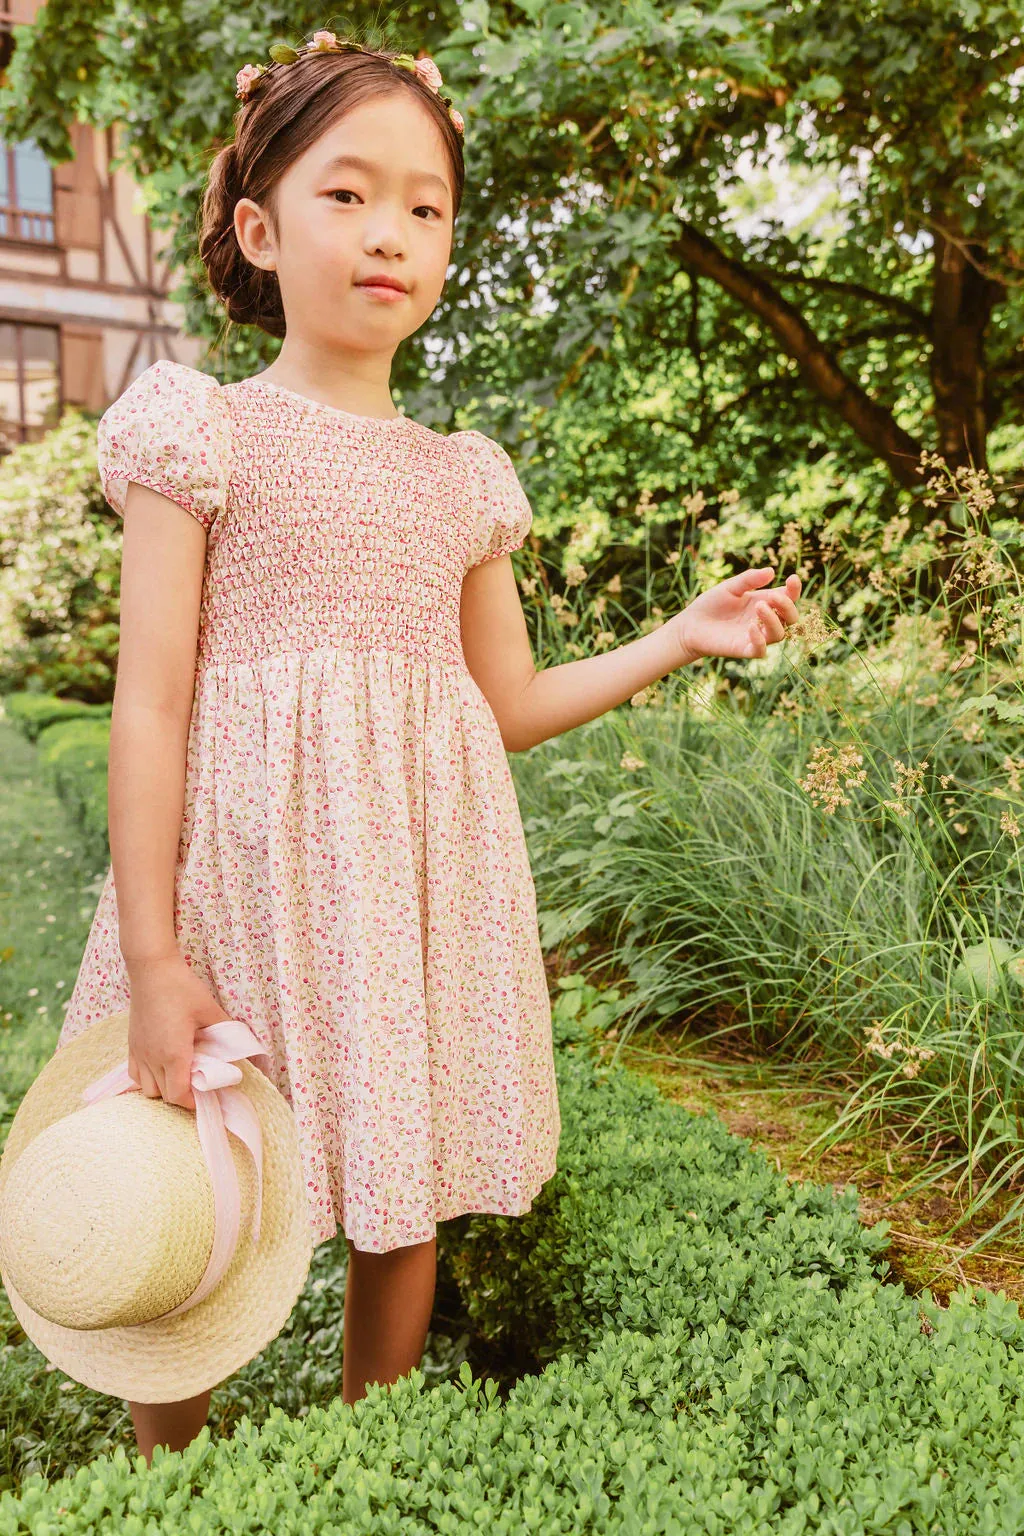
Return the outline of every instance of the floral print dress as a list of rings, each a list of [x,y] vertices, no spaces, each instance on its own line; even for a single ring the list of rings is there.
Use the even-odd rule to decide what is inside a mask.
[[[535,893],[517,800],[497,720],[464,661],[460,632],[460,583],[467,568],[522,545],[532,513],[505,449],[474,429],[441,435],[403,416],[379,420],[342,411],[257,377],[224,385],[185,364],[162,359],[145,370],[105,412],[97,430],[98,464],[104,495],[120,514],[132,480],[174,500],[208,531],[183,811],[174,885],[175,931],[184,960],[209,984],[230,1016],[246,1022],[271,1057],[275,1082],[297,1116],[314,1246],[343,1231],[359,1250],[382,1252],[433,1238],[437,1222],[468,1212],[523,1215],[555,1169],[560,1123],[553,1062],[550,1005],[536,919]],[[128,979],[120,951],[112,868],[108,869],[57,1047],[130,1002]]]

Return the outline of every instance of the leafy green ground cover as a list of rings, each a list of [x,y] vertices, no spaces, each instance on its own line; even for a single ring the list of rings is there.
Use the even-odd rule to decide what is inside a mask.
[[[875,1258],[881,1234],[858,1225],[855,1196],[792,1183],[713,1117],[689,1115],[623,1067],[601,1064],[593,1048],[585,983],[565,990],[555,1016],[565,1133],[559,1171],[526,1218],[461,1217],[441,1229],[444,1250],[482,1336],[514,1337],[538,1364],[505,1394],[464,1365],[458,1379],[430,1385],[419,1370],[349,1406],[338,1399],[299,1418],[274,1407],[260,1427],[243,1420],[229,1439],[214,1440],[206,1428],[184,1453],[155,1453],[151,1468],[118,1450],[50,1484],[34,1478],[0,1500],[0,1532],[304,1532],[621,1531],[746,1536],[765,1531],[1010,1533],[1024,1516],[1019,1444],[1024,1422],[1024,1322],[1006,1297],[958,1292],[948,1310],[879,1278]]]

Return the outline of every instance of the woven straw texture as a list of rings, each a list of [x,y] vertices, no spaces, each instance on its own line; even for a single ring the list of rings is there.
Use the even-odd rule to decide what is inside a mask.
[[[96,1390],[138,1402],[181,1401],[221,1382],[260,1352],[283,1329],[305,1282],[313,1252],[297,1127],[290,1106],[264,1073],[246,1061],[239,1062],[242,1084],[261,1122],[263,1143],[263,1199],[260,1241],[255,1247],[249,1234],[256,1190],[255,1171],[246,1147],[227,1132],[241,1193],[240,1238],[230,1267],[212,1294],[182,1316],[132,1326],[132,1319],[176,1306],[198,1286],[213,1245],[214,1197],[192,1112],[134,1092],[83,1107],[82,1089],[127,1059],[128,1012],[100,1021],[56,1052],[27,1092],[15,1115],[0,1164],[0,1213],[22,1233],[29,1222],[35,1243],[18,1243],[19,1273],[11,1273],[0,1248],[0,1274],[19,1322],[47,1360],[74,1379]],[[90,1153],[105,1142],[109,1167],[117,1171],[120,1187],[95,1188],[88,1176]],[[95,1280],[74,1284],[65,1262],[76,1250],[90,1253]],[[32,1310],[18,1289],[19,1279],[31,1295],[49,1297],[48,1312],[67,1320],[65,1326]],[[122,1198],[132,1217],[116,1216]],[[168,1189],[166,1169],[174,1169],[173,1189]]]

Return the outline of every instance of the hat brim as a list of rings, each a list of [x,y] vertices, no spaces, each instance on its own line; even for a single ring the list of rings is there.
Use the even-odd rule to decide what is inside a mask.
[[[282,1330],[306,1281],[314,1249],[297,1128],[290,1104],[263,1072],[247,1061],[241,1061],[242,1083],[262,1126],[263,1182],[261,1233],[257,1244],[243,1230],[228,1271],[208,1297],[180,1316],[135,1325],[93,1329],[68,1329],[36,1314],[13,1288],[5,1272],[0,1273],[13,1310],[26,1334],[49,1362],[86,1387],[131,1401],[157,1403],[186,1400],[221,1382],[261,1352]],[[55,1052],[26,1093],[14,1117],[0,1163],[0,1196],[19,1152],[50,1124],[83,1107],[83,1088],[127,1060],[129,1013],[124,1011],[93,1024]]]

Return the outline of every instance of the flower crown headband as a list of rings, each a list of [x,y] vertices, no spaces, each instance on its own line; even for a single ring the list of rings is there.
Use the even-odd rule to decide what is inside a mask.
[[[273,44],[268,51],[272,61],[281,64],[293,64],[303,53],[318,52],[341,52],[349,49],[366,53],[370,51],[357,42],[344,38],[339,38],[331,31],[322,30],[314,32],[311,40],[297,49],[285,44]],[[460,112],[452,106],[452,98],[440,92],[443,81],[439,69],[429,56],[415,58],[409,54],[398,54],[390,62],[413,73],[437,95],[447,108],[449,117],[461,136],[464,132],[464,120]],[[236,74],[236,97],[243,101],[248,101],[268,71],[269,65],[246,64]]]

